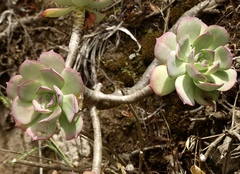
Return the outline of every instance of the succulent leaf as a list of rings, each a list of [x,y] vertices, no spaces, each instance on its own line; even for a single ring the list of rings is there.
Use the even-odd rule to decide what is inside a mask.
[[[41,83],[36,80],[29,80],[19,85],[18,86],[18,95],[21,100],[28,102],[32,101],[35,98],[39,96],[36,93],[37,89],[41,86]]]
[[[211,33],[207,32],[197,37],[194,41],[192,45],[192,47],[196,48],[195,49],[195,53],[199,53],[201,51],[199,50],[206,49],[212,44],[212,43],[214,39],[214,37]]]
[[[95,9],[99,9],[108,7],[109,5],[113,4],[114,1],[112,0],[102,0],[98,1],[94,1],[90,3],[92,4],[88,5],[87,6],[87,7]]]
[[[205,106],[212,105],[215,103],[212,101],[216,101],[219,95],[219,92],[215,90],[216,91],[205,91],[199,88],[195,88],[194,93],[195,99],[197,103],[200,103],[198,104]]]
[[[177,45],[176,39],[176,35],[175,34],[171,32],[167,32],[159,38],[156,39],[156,44],[154,49],[154,53],[155,57],[159,60],[160,64],[162,64],[166,62],[166,59],[172,51],[173,50],[175,50]]]
[[[64,68],[65,68],[65,64],[64,60],[62,56],[56,53],[52,50],[51,51],[45,52],[42,53],[39,58],[38,61],[43,63],[48,68],[52,68],[60,74],[61,74]]]
[[[72,122],[69,122],[67,118],[64,114],[62,114],[59,119],[59,121],[61,128],[63,136],[66,140],[70,140],[71,139],[76,138],[81,131],[83,126],[83,122],[82,118],[78,113]]]
[[[214,40],[210,46],[209,49],[213,49],[213,50],[220,46],[223,46],[228,43],[229,39],[229,35],[227,31],[226,31],[224,27],[221,27],[216,25],[212,25],[210,26],[204,31],[209,32],[213,35],[214,35]]]
[[[178,59],[183,61],[186,62],[188,61],[188,56],[190,53],[189,37],[187,34],[185,35],[180,39],[179,39],[176,49],[176,58],[178,58]]]
[[[19,72],[22,77],[26,80],[37,80],[41,82],[42,82],[42,78],[40,74],[40,70],[44,68],[46,68],[46,66],[40,62],[34,60],[30,60],[26,59],[20,66],[19,68]]]
[[[227,48],[223,46],[219,46],[219,47],[215,49],[215,60],[220,60],[220,65],[219,69],[224,70],[229,69],[231,67],[232,63],[232,56],[231,52]]]
[[[41,70],[40,71],[41,76],[44,81],[44,85],[48,86],[49,88],[53,89],[53,85],[55,85],[59,88],[61,89],[64,85],[64,80],[58,72],[51,68],[45,68]]]
[[[79,110],[78,103],[75,95],[71,94],[67,94],[69,95],[65,95],[63,96],[63,100],[62,107],[63,111],[67,118],[69,123],[71,123],[73,120],[76,114]]]
[[[60,5],[66,6],[70,6],[74,5],[71,0],[54,0],[52,1]]]
[[[188,63],[190,64],[186,64],[186,70],[188,74],[192,79],[200,81],[204,81],[203,82],[207,80],[207,78],[199,72],[197,68],[192,64]]]
[[[186,67],[185,69],[186,63],[187,62],[184,62],[176,58],[175,53],[172,51],[168,57],[167,60],[167,71],[170,78],[174,78],[185,73],[186,71]]]
[[[40,16],[45,17],[51,17],[53,18],[62,16],[66,15],[76,9],[75,8],[74,6],[70,6],[72,7],[60,8],[50,8],[43,11],[40,15]]]
[[[9,82],[7,82],[7,87],[6,91],[7,95],[10,99],[14,99],[18,94],[18,85],[22,83],[23,81],[24,83],[24,80],[21,75],[16,75],[12,77],[11,78]]]
[[[83,89],[83,83],[81,77],[79,73],[72,69],[67,67],[67,68],[64,69],[61,75],[65,81],[64,85],[61,90],[63,94],[71,94],[71,93],[76,95],[80,93]]]
[[[177,78],[175,82],[175,85],[176,91],[178,94],[180,98],[184,104],[189,104],[187,105],[193,106],[195,105],[194,96],[194,85],[192,79],[186,74],[184,75],[182,75],[178,77]]]
[[[15,97],[12,102],[12,105],[11,114],[14,118],[18,122],[21,124],[28,124],[35,119],[38,115],[38,114],[35,110],[31,102],[26,102],[19,99],[19,97]]]
[[[88,5],[92,3],[94,1],[92,0],[71,0],[74,5],[78,7],[83,7]]]
[[[150,80],[150,86],[157,95],[163,96],[168,94],[174,91],[175,89],[174,82],[175,84],[175,78],[170,78],[168,75],[167,70],[165,65],[161,65],[157,67],[152,71],[152,72]]]

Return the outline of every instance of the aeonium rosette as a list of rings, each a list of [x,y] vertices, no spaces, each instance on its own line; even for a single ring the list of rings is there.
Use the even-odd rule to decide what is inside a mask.
[[[226,91],[233,87],[234,83],[236,82],[237,74],[234,69],[230,69],[232,64],[232,54],[226,45],[229,39],[229,33],[222,27],[215,25],[208,26],[196,17],[187,17],[182,19],[177,28],[176,35],[169,31],[157,39],[154,52],[156,58],[161,64],[152,71],[150,82],[150,86],[156,94],[163,96],[173,92],[176,88],[176,91],[183,103],[193,106],[196,102],[202,105],[211,105],[218,97],[220,91]]]
[[[77,137],[82,128],[83,122],[78,113],[79,109],[77,98],[81,93],[83,89],[83,85],[81,77],[79,73],[69,67],[65,67],[65,62],[61,55],[58,54],[53,51],[49,51],[41,54],[38,60],[30,60],[26,59],[19,67],[19,75],[13,76],[7,84],[7,95],[12,101],[11,115],[12,115],[16,123],[16,125],[25,131],[31,136],[33,140],[44,139],[50,138],[57,130],[57,123],[59,122],[63,136],[68,140]]]

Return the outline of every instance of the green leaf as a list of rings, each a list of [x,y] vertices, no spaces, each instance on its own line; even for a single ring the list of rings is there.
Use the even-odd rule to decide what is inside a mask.
[[[44,64],[47,68],[52,68],[58,72],[60,75],[61,73],[65,67],[65,62],[63,58],[60,54],[56,53],[52,50],[51,51],[45,52],[43,52],[40,56],[38,60]]]
[[[63,114],[62,114],[59,119],[59,122],[61,127],[61,131],[63,135],[63,136],[66,140],[70,140],[74,138],[78,138],[77,137],[81,131],[83,126],[83,122],[82,117],[78,114],[71,123],[68,121],[67,117]]]
[[[188,63],[187,65],[186,63],[186,69],[189,76],[193,79],[199,81],[206,81],[207,79],[205,76],[200,73],[196,67],[192,64]]]
[[[70,6],[74,5],[71,0],[51,0],[54,2],[60,5],[66,6]]]
[[[112,0],[103,0],[99,1],[93,1],[91,4],[87,5],[87,7],[95,9],[99,9],[108,7],[109,5],[113,4],[114,1]]]
[[[63,16],[67,14],[76,9],[76,7],[72,6],[71,7],[63,8],[50,8],[43,11],[40,15],[40,16],[45,17],[58,17]]]
[[[54,85],[61,89],[64,85],[64,80],[58,72],[51,68],[47,68],[40,70],[40,73],[44,82],[44,84],[43,85],[48,87],[52,89]]]
[[[188,61],[188,56],[190,53],[189,37],[187,34],[185,35],[180,39],[179,38],[176,50],[176,58],[178,58],[178,59],[183,61],[186,62]]]
[[[63,70],[63,71],[61,75],[65,81],[65,83],[62,89],[61,88],[62,93],[66,95],[67,94],[72,94],[77,95],[81,92],[83,91],[83,84],[82,79],[79,73],[71,68],[67,67]]]
[[[34,106],[33,108],[32,102],[26,102],[21,100],[17,97],[15,97],[12,103],[11,115],[13,116],[15,120],[21,124],[28,124],[34,120],[39,114],[36,112],[35,111]]]
[[[166,63],[167,69],[167,71],[170,78],[174,78],[185,73],[186,71],[186,67],[185,67],[187,63],[180,60],[176,58],[175,53],[173,50],[168,57],[167,60],[167,65]]]
[[[186,74],[184,75],[182,75],[176,78],[176,79],[175,85],[176,91],[178,94],[180,98],[184,104],[189,104],[187,105],[193,106],[195,105],[194,96],[194,84],[192,79]]]
[[[71,123],[73,120],[76,114],[79,110],[78,102],[77,101],[76,96],[72,94],[67,94],[69,95],[64,95],[63,98],[62,106],[61,106],[63,111],[67,118],[69,123]]]
[[[91,4],[93,1],[94,0],[71,0],[74,5],[78,7],[84,7]]]
[[[40,84],[37,80],[29,80],[19,85],[18,86],[18,95],[20,99],[24,101],[29,102],[38,97],[39,95],[36,94],[37,89],[41,86],[41,82]]]
[[[196,87],[194,91],[194,93],[195,99],[197,103],[204,106],[213,105],[214,103],[214,101],[216,101],[219,95],[219,92],[217,91],[206,91]]]
[[[168,94],[174,91],[175,89],[175,85],[174,87],[175,82],[175,78],[169,78],[166,67],[165,65],[159,65],[161,66],[157,66],[152,72],[150,80],[150,86],[157,95],[163,96]]]
[[[212,43],[214,39],[214,37],[211,33],[207,32],[197,37],[194,41],[192,45],[193,48],[195,48],[195,54],[199,53],[202,49],[204,49],[209,48],[209,47]]]
[[[7,84],[7,88],[6,91],[7,95],[10,99],[14,99],[18,94],[18,85],[22,83],[23,81],[24,83],[24,80],[21,75],[13,75],[15,76],[11,77],[10,81],[5,84]]]
[[[219,68],[223,70],[229,69],[231,67],[232,63],[232,55],[228,48],[224,47],[225,46],[222,46],[218,47],[215,51],[215,60],[220,60],[220,66]]]

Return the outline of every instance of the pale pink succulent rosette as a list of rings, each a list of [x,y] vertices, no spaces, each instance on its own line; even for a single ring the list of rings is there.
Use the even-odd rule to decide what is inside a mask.
[[[61,55],[58,54],[51,50],[51,51],[42,53],[38,60],[30,60],[26,59],[19,67],[19,75],[13,76],[7,84],[7,95],[12,101],[11,115],[12,115],[16,123],[16,125],[25,131],[31,136],[33,140],[46,139],[50,138],[56,131],[58,122],[59,122],[63,136],[68,140],[77,137],[82,128],[83,122],[78,113],[79,109],[77,99],[83,89],[83,83],[80,74],[76,71],[69,67],[65,67],[65,62]]]
[[[193,106],[196,102],[202,105],[211,105],[218,97],[220,91],[226,91],[233,87],[237,78],[237,72],[233,69],[231,69],[232,61],[233,56],[226,45],[229,40],[229,33],[222,27],[215,25],[208,26],[196,17],[187,17],[182,19],[177,28],[176,34],[169,32],[166,33],[159,38],[157,38],[154,52],[156,58],[161,64],[152,71],[150,82],[150,86],[156,94],[163,96],[168,94],[176,90],[183,103]]]

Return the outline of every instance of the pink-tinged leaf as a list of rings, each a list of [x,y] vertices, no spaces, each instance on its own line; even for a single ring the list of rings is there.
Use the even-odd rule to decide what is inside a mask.
[[[99,1],[94,1],[89,5],[86,6],[93,9],[98,9],[105,8],[114,3],[114,0],[103,0]]]
[[[215,50],[215,60],[220,60],[220,66],[219,68],[223,70],[229,69],[231,67],[232,63],[232,58],[233,56],[229,50],[229,49],[223,46],[221,46],[216,49]]]
[[[177,58],[182,61],[187,62],[188,60],[188,56],[190,53],[189,37],[187,34],[185,35],[181,38],[178,41],[177,47],[176,50],[176,58]]]
[[[175,90],[175,78],[169,78],[166,67],[165,65],[161,65],[159,66],[158,66],[152,71],[150,81],[150,86],[157,95],[163,96],[169,94]]]
[[[92,0],[71,0],[74,5],[78,7],[83,7],[88,5],[94,1]]]
[[[35,110],[32,104],[32,102],[25,102],[21,100],[17,97],[15,97],[12,103],[11,115],[13,116],[15,120],[21,124],[28,124],[34,120],[38,115],[38,114]]]
[[[205,91],[213,91],[217,90],[224,85],[222,84],[224,83],[218,84],[217,84],[210,82],[202,82],[195,80],[194,79],[194,84],[199,88]]]
[[[70,121],[70,124],[73,120],[76,114],[79,110],[78,103],[75,95],[73,94],[67,94],[69,95],[64,95],[63,98],[62,109],[68,120],[69,123]]]
[[[60,5],[67,6],[73,6],[74,5],[71,0],[51,0],[54,2]]]
[[[31,125],[31,126],[26,129],[26,133],[30,136],[31,136],[33,140],[41,140],[48,139],[53,136],[53,135],[56,131],[56,122],[52,123],[48,122],[40,122],[42,123],[35,122],[35,123]]]
[[[18,95],[20,99],[20,100],[28,102],[30,102],[34,99],[38,97],[39,95],[36,94],[37,89],[41,86],[41,82],[40,84],[37,80],[29,80],[22,83],[23,84],[18,85]]]
[[[229,34],[224,27],[221,27],[217,25],[212,25],[210,26],[204,31],[209,32],[214,36],[214,40],[209,48],[210,49],[214,50],[215,49],[220,46],[223,46],[228,43],[230,37]]]
[[[52,49],[51,51],[45,52],[43,52],[40,56],[38,60],[44,64],[48,68],[52,68],[60,74],[61,74],[63,70],[65,67],[65,63],[63,57],[59,54],[55,52]]]
[[[192,44],[196,37],[198,37],[200,35],[202,28],[201,30],[202,26],[202,22],[197,18],[193,17],[186,17],[182,19],[179,24],[177,28],[177,40],[178,40],[184,36],[186,34],[190,35],[189,36],[189,43]]]
[[[56,93],[58,104],[60,107],[62,105],[63,99],[63,94],[61,90],[56,86],[54,85],[53,87]]]
[[[212,43],[214,41],[214,37],[211,33],[207,32],[197,37],[194,41],[192,45],[193,48],[194,46],[195,50],[195,54],[200,52],[203,49],[209,48],[209,47]]]
[[[166,59],[172,51],[172,50],[176,50],[177,43],[176,40],[176,35],[174,33],[170,32],[166,32],[166,33],[161,36],[161,37],[156,39],[156,43],[155,45],[154,52],[155,58],[157,58],[159,60],[160,64],[164,64],[166,61]]]
[[[47,122],[52,123],[56,123],[58,118],[59,118],[62,112],[62,110],[60,106],[56,105],[53,109],[52,113],[50,114],[45,115],[44,118],[39,121],[39,123]]]
[[[50,8],[43,11],[40,15],[42,17],[58,17],[63,16],[67,14],[76,9],[76,7],[72,6],[71,7],[63,8]]]
[[[40,95],[46,93],[54,93],[54,91],[50,88],[46,86],[41,86],[36,90],[36,94]]]
[[[174,78],[185,73],[186,72],[186,68],[185,67],[187,63],[182,61],[178,59],[176,59],[175,53],[173,50],[169,55],[167,59],[166,65],[167,67],[168,76],[171,78]]]
[[[10,99],[14,99],[18,94],[18,88],[17,86],[23,82],[24,82],[24,80],[21,75],[15,75],[12,77],[11,78],[9,82],[7,82],[7,90],[6,88],[7,95]]]
[[[194,63],[196,61],[195,58],[197,59],[197,57],[195,57],[195,48],[193,48],[190,52],[188,56],[188,61],[186,62],[190,63]],[[197,54],[197,56],[198,56],[198,55]]]
[[[41,70],[40,69],[40,73],[44,82],[44,85],[50,88],[53,88],[54,85],[61,89],[64,85],[64,80],[58,72],[51,68],[46,68]]]
[[[232,88],[233,86],[237,81],[237,72],[235,70],[231,69],[228,70],[222,71],[218,71],[215,73],[208,76],[207,77],[207,78],[212,80],[213,82],[217,84],[222,84],[223,82],[223,86],[217,90],[222,91],[226,91]]]
[[[175,82],[175,85],[176,91],[178,94],[180,98],[184,104],[189,104],[187,105],[193,106],[195,105],[194,96],[194,84],[192,79],[186,74],[184,75],[182,75],[178,77],[177,78]]]
[[[201,89],[196,87],[194,91],[195,99],[197,103],[204,106],[213,105],[214,103],[214,101],[216,101],[219,95],[219,92],[217,91],[205,91]]]
[[[186,69],[189,76],[193,79],[199,81],[203,81],[203,82],[207,80],[207,78],[199,72],[197,68],[192,64],[188,63],[190,64],[186,64]]]
[[[53,112],[51,110],[46,107],[45,108],[45,104],[43,107],[43,104],[38,102],[37,100],[33,100],[32,103],[34,108],[36,112],[45,114]]]
[[[207,60],[207,61],[209,65],[213,63],[215,56],[215,52],[212,50],[206,49],[202,49],[201,52],[202,55],[199,57],[203,59],[203,60]]]
[[[79,73],[71,68],[67,67],[63,70],[63,71],[61,75],[65,81],[65,83],[62,89],[61,90],[64,95],[68,94],[72,94],[77,95],[81,92],[83,91],[83,84],[82,79]]]
[[[19,70],[20,76],[21,74],[23,78],[27,80],[39,80],[37,81],[42,82],[42,78],[40,74],[40,70],[46,68],[46,66],[38,61],[34,60],[29,60],[27,59],[20,65]]]
[[[79,114],[77,115],[76,116],[72,122],[70,123],[67,118],[64,114],[62,114],[59,119],[59,121],[61,128],[61,132],[63,135],[63,136],[66,140],[70,140],[74,138],[78,138],[77,137],[81,131],[83,126],[83,122],[82,118]]]
[[[216,61],[212,64],[214,65],[208,66],[208,68],[206,72],[204,72],[204,75],[207,75],[212,74],[219,70],[220,65],[220,61]]]

